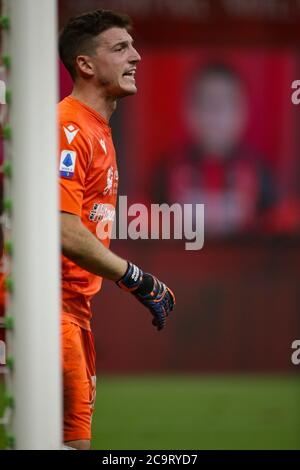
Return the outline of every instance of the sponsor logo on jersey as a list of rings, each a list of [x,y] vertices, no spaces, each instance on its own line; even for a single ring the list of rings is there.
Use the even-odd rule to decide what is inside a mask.
[[[79,130],[79,129],[74,126],[73,124],[69,124],[68,126],[64,127],[63,127],[67,140],[70,145],[76,136]]]
[[[64,150],[61,152],[60,165],[60,176],[67,178],[72,178],[74,174],[76,161],[76,152],[74,151],[68,150]]]
[[[92,210],[90,212],[89,216],[89,220],[95,222],[113,222],[115,217],[115,209],[112,205],[108,204],[98,203],[94,203],[93,206]]]

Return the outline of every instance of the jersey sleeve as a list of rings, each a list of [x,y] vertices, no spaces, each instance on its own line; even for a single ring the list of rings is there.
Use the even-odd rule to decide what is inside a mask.
[[[65,124],[61,123],[59,131],[60,136],[59,159],[60,193],[60,210],[66,212],[81,216],[82,207],[85,185],[86,176],[90,162],[91,156],[91,148],[87,137],[83,134],[83,130],[74,124],[67,123]]]

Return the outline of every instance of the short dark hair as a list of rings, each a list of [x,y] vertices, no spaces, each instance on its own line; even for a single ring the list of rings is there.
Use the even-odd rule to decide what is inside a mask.
[[[73,80],[76,78],[76,74],[75,61],[77,56],[81,54],[92,54],[96,46],[94,39],[101,33],[113,27],[124,28],[128,31],[131,31],[132,23],[130,17],[126,15],[108,10],[102,9],[98,9],[93,11],[85,13],[75,17],[72,17],[60,32],[59,41],[59,54],[62,61],[66,68],[69,72]]]

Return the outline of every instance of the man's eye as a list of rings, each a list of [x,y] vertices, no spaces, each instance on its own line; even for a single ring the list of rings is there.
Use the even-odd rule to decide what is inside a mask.
[[[118,47],[114,50],[117,52],[124,50],[125,50],[126,46],[124,45],[122,45]]]

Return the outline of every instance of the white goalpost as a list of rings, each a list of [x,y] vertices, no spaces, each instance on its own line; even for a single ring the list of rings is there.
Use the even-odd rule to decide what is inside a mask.
[[[13,320],[13,329],[9,332],[8,353],[13,357],[13,366],[8,373],[13,401],[11,432],[15,441],[14,449],[52,450],[61,448],[61,403],[62,399],[59,327],[60,323],[60,255],[58,201],[57,146],[57,121],[56,114],[57,92],[57,9],[55,0],[8,0],[5,5],[10,22],[6,42],[11,62],[9,83],[12,97],[9,115],[11,136],[6,146],[6,159],[11,160],[12,171],[11,186],[12,218],[12,243],[13,251],[11,261],[13,287],[9,302],[9,310]]]

